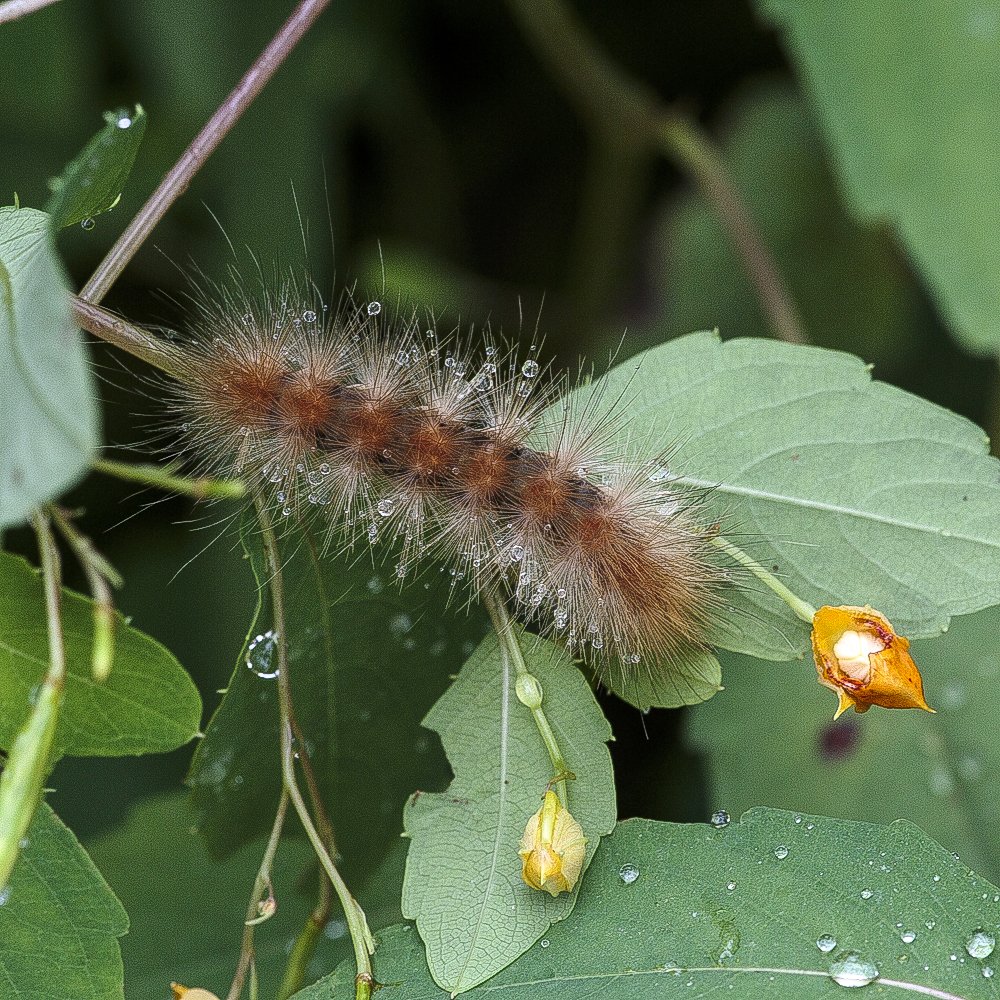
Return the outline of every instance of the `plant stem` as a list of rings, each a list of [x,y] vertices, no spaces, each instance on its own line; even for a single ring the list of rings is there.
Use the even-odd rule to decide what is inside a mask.
[[[116,618],[112,587],[120,588],[123,583],[121,576],[95,548],[91,540],[78,530],[67,513],[52,505],[48,511],[54,523],[73,550],[87,577],[93,601],[93,619],[94,635],[92,647],[92,677],[99,683],[105,681],[110,673],[114,658]]]
[[[280,798],[270,836],[255,879],[247,910],[242,936],[240,956],[236,972],[228,993],[226,1000],[238,1000],[242,992],[247,972],[252,967],[254,960],[254,937],[256,925],[269,916],[260,913],[260,904],[266,889],[269,901],[273,899],[271,871],[280,841],[281,834],[286,816],[289,799],[287,792],[283,789]]]
[[[145,464],[130,464],[104,459],[95,459],[92,465],[94,470],[123,480],[193,497],[197,499],[240,499],[246,495],[246,485],[240,480],[215,480],[203,477],[192,480],[172,474],[173,466],[162,467]]]
[[[277,995],[277,1000],[287,1000],[301,989],[305,981],[307,966],[314,952],[320,935],[329,918],[330,901],[329,892],[329,882],[324,872],[321,876],[321,891],[326,898],[320,900],[307,918],[292,948]]]
[[[329,5],[329,0],[300,0],[292,14],[174,165],[110,250],[82,290],[81,297],[96,304],[102,299],[168,209],[186,189],[200,168],[247,109],[319,15]]]
[[[508,0],[508,5],[529,41],[595,135],[609,134],[630,145],[640,142],[666,156],[695,180],[728,232],[760,299],[775,336],[790,343],[807,343],[792,297],[747,208],[709,137],[692,121],[662,103],[654,91],[627,75],[604,54],[562,0]]]
[[[750,571],[787,604],[801,620],[811,625],[817,609],[801,599],[769,572],[763,566],[734,544],[723,537],[716,535],[711,538],[711,542],[735,561]]]
[[[185,368],[184,351],[163,341],[150,332],[136,326],[106,310],[77,296],[71,296],[71,306],[76,324],[81,328],[118,348],[183,381]]]
[[[58,550],[45,514],[36,511],[31,518],[38,542],[46,607],[49,650],[49,667],[28,718],[13,741],[0,778],[0,890],[6,887],[20,850],[20,846],[42,797],[43,782],[49,766],[59,714],[64,695],[66,668],[61,617],[61,570]]]
[[[532,712],[533,717],[554,769],[553,780],[564,808],[568,808],[566,778],[572,775],[542,706],[543,691],[540,681],[529,672],[513,628],[513,622],[501,598],[491,594],[484,594],[483,599],[499,641],[505,664],[513,664],[518,680],[517,691],[518,697]],[[534,697],[523,698],[521,691],[526,685]]]
[[[270,576],[269,584],[271,593],[274,628],[277,646],[281,752],[281,763],[283,783],[310,842],[340,901],[353,945],[357,970],[355,984],[357,1000],[370,1000],[374,983],[370,956],[375,947],[365,914],[348,889],[318,831],[300,791],[296,780],[292,698],[290,682],[284,599],[283,570],[276,538],[265,508],[258,504],[258,515]]]

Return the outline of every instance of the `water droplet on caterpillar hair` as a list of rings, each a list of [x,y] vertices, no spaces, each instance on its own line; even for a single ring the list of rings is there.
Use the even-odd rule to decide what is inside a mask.
[[[279,503],[283,503],[287,497],[285,491],[277,491],[276,498]]]
[[[395,501],[390,498],[383,498],[377,502],[376,509],[380,516],[385,517],[390,517],[395,508]]]
[[[397,353],[395,360],[398,366],[403,367],[409,366],[411,359],[409,353],[401,348]]]
[[[530,379],[536,377],[540,370],[540,365],[535,360],[528,360],[523,365],[521,370],[524,377]]]
[[[317,315],[315,311],[311,310],[305,310],[302,315],[302,320],[308,323],[314,323],[317,319]]]
[[[641,656],[638,652],[627,655],[624,659],[627,663],[632,664],[637,664],[641,662]]]
[[[524,548],[519,545],[513,545],[509,551],[509,558],[511,562],[519,562],[524,556]]]
[[[597,636],[591,639],[591,644],[593,648],[599,650],[604,647],[604,641],[602,637]]]
[[[554,622],[556,630],[562,630],[568,624],[569,618],[569,614],[564,608],[556,608],[554,612]]]
[[[369,539],[373,544],[377,540],[378,536],[378,528],[376,524],[373,523],[369,526],[367,534]]]
[[[331,470],[329,464],[325,462],[320,464],[319,469],[320,474],[324,476],[329,475]]]
[[[381,311],[381,303],[377,301],[373,301],[367,304],[367,312],[369,316],[377,316]]]
[[[290,506],[286,506],[281,509],[282,516],[287,517],[291,515],[292,510]]]

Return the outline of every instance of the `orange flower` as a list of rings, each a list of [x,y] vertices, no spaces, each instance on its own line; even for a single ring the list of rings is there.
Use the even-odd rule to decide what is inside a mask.
[[[550,789],[546,793],[541,807],[528,821],[521,840],[519,854],[523,861],[522,876],[525,883],[532,888],[549,892],[553,896],[572,890],[580,876],[587,842],[580,825],[563,806],[555,792]]]
[[[839,699],[835,719],[852,706],[859,714],[874,705],[890,708],[919,708],[933,712],[926,702],[920,674],[909,652],[909,640],[896,634],[888,620],[879,612],[869,607],[824,606],[817,611],[813,619],[812,644],[820,684],[838,693]]]

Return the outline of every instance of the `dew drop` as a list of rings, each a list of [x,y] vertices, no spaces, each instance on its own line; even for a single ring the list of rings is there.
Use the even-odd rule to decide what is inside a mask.
[[[0,907],[4,906],[8,901],[10,897],[11,891],[10,886],[4,886],[0,891]]]
[[[638,868],[634,865],[630,863],[625,863],[619,870],[618,874],[620,879],[624,884],[629,885],[635,882],[639,877],[640,873]]]
[[[717,829],[722,829],[728,826],[731,820],[730,814],[724,810],[717,810],[711,815],[710,820],[711,825]]]
[[[311,310],[305,310],[302,315],[302,320],[307,323],[312,323],[316,321],[317,315],[315,311]]]
[[[373,301],[367,304],[367,312],[369,316],[373,316],[378,315],[381,311],[381,303],[377,301]]]
[[[789,853],[787,846],[783,845],[779,845],[774,850],[774,856],[779,860],[785,859]]]
[[[909,930],[904,930],[900,935],[901,941],[906,944],[911,944],[916,939],[917,935],[915,931]]]
[[[971,957],[979,959],[984,959],[988,957],[993,953],[996,943],[994,935],[986,931],[981,928],[977,928],[970,936],[965,943],[965,948],[967,952]]]
[[[82,220],[80,224],[81,228],[85,231],[90,231],[94,229],[96,224],[93,218],[88,217]]]
[[[829,975],[838,985],[849,988],[853,988],[866,986],[879,977],[878,967],[872,962],[862,958],[857,952],[847,952],[840,955],[829,967]]]
[[[736,887],[736,883],[731,881],[727,883],[727,890],[730,891],[734,891]]]
[[[523,365],[521,371],[525,378],[533,378],[537,376],[540,370],[540,365],[535,360],[528,360]]]
[[[865,900],[871,899],[873,895],[873,890],[866,888],[860,894],[861,898]]]
[[[377,503],[376,508],[380,516],[385,517],[389,517],[393,512],[395,508],[395,501],[390,498],[384,498]]]
[[[324,476],[329,475],[331,470],[330,465],[324,462],[320,464],[319,469],[320,474]]]
[[[511,562],[518,562],[522,560],[524,556],[524,548],[519,545],[513,545],[509,551],[509,557]]]
[[[274,656],[278,635],[274,630],[268,630],[262,634],[258,634],[248,645],[245,662],[248,669],[257,676],[263,679],[272,679],[278,676],[279,671],[277,665],[272,663]]]
[[[982,976],[985,978],[992,978],[994,974],[994,969],[990,966],[984,966],[981,971]]]
[[[540,942],[540,948],[548,948],[550,945],[550,940],[542,938]]]
[[[837,945],[837,939],[832,935],[828,934],[824,934],[816,939],[816,945],[819,950],[824,953],[828,953],[834,950]]]

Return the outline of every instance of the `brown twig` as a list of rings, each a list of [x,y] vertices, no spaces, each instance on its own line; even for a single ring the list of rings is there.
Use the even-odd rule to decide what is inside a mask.
[[[169,208],[186,189],[197,172],[250,105],[319,15],[328,5],[331,0],[300,0],[292,14],[164,178],[99,265],[81,292],[81,298],[98,304]]]
[[[795,304],[774,261],[710,137],[693,121],[662,103],[654,91],[624,73],[599,48],[562,0],[508,0],[509,7],[540,59],[547,64],[564,93],[590,127],[595,140],[606,145],[640,143],[665,155],[694,179],[727,230],[756,290],[775,336],[790,343],[807,343]]]

